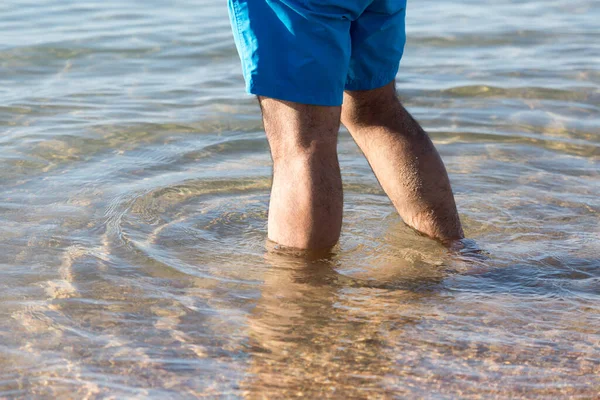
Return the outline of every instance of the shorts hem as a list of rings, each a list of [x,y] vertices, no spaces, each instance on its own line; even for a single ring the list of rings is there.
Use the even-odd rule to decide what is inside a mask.
[[[262,96],[279,100],[293,102],[301,104],[324,106],[341,106],[343,101],[343,94],[335,95],[336,94],[324,95],[321,93],[317,96],[286,90],[282,90],[275,88],[260,86],[253,84],[249,84],[246,89],[247,93],[258,96]]]
[[[391,72],[388,72],[384,74],[380,74],[368,81],[357,79],[351,81],[347,81],[345,85],[345,90],[350,91],[363,91],[376,89],[384,86],[388,84],[394,80],[399,70],[399,66]]]

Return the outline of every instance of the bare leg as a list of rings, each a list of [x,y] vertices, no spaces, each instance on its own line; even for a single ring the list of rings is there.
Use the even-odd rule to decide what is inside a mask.
[[[274,164],[268,223],[268,236],[270,240],[284,246],[300,249],[316,250],[333,247],[337,243],[341,228],[343,204],[342,184],[337,155],[337,136],[339,128],[341,107],[326,107],[300,104],[261,97],[260,102],[263,113],[264,124]]]
[[[406,223],[417,230],[433,238],[446,242],[464,238],[464,236],[446,170],[441,159],[429,137],[399,102],[393,82],[384,87],[367,91],[354,91],[345,93],[341,119],[367,158],[381,185]]]

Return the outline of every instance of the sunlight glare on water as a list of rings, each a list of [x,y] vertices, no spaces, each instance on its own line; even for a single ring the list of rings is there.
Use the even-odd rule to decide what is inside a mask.
[[[213,0],[183,1],[108,1],[10,0],[0,3],[0,315],[0,397],[95,398],[192,398],[203,396],[242,398],[387,398],[595,398],[600,392],[600,37],[598,8],[592,0],[556,1],[549,0],[480,2],[408,1],[408,43],[396,84],[403,102],[430,133],[448,168],[466,234],[488,253],[489,260],[453,256],[436,243],[415,234],[401,222],[348,133],[342,130],[338,145],[346,194],[342,239],[331,258],[309,261],[265,251],[266,220],[272,167],[256,101],[244,93],[240,67],[229,26],[225,2]]]

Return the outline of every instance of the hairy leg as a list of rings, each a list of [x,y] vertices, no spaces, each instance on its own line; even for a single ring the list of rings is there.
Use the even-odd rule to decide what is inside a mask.
[[[403,107],[396,96],[394,81],[382,88],[366,91],[345,92],[341,119],[365,155],[385,192],[390,198],[406,224],[431,237],[447,243],[464,237],[447,173],[440,157],[429,137],[421,127]]]
[[[269,209],[268,226],[268,236],[270,240],[284,246],[300,249],[316,250],[333,247],[339,238],[341,228],[343,203],[342,184],[337,155],[337,136],[339,128],[341,108],[308,105],[259,97],[266,132],[273,160],[273,182]]]

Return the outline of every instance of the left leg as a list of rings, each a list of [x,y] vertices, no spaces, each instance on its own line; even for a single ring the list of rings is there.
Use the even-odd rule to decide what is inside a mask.
[[[273,180],[269,210],[268,225],[268,236],[270,240],[284,246],[300,249],[317,250],[329,248],[335,245],[339,238],[342,220],[342,184],[337,155],[337,137],[340,121],[340,107],[331,107],[308,105],[260,97],[260,101],[265,129],[273,160]]]
[[[264,124],[274,163],[272,192],[269,210],[268,235],[272,241],[287,247],[315,250],[333,246],[339,238],[342,215],[342,188],[336,148],[342,103],[351,53],[351,20],[356,19],[372,0],[345,1],[265,0],[228,0],[235,40],[241,57],[247,92],[259,96],[263,114]]]

